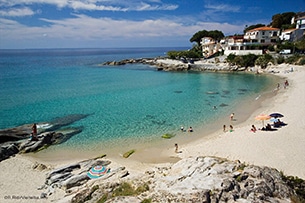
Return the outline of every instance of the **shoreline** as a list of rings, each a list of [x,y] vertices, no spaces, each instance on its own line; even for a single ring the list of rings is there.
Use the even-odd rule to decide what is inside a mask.
[[[124,166],[129,170],[131,174],[137,174],[142,173],[153,167],[161,165],[168,165],[184,158],[200,156],[215,156],[229,159],[230,160],[238,160],[247,164],[253,164],[261,166],[269,166],[283,172],[286,175],[298,176],[300,178],[305,179],[305,150],[304,146],[305,140],[304,131],[305,121],[302,120],[305,110],[302,106],[305,101],[305,96],[301,93],[305,86],[304,78],[305,74],[304,66],[294,66],[294,72],[287,73],[291,65],[284,64],[277,66],[269,67],[266,71],[276,70],[278,73],[273,74],[283,79],[287,78],[291,84],[284,90],[282,84],[279,91],[272,97],[264,99],[259,106],[255,107],[251,115],[246,116],[245,121],[234,123],[234,132],[223,132],[221,126],[217,130],[191,142],[179,143],[179,150],[183,153],[175,153],[173,144],[159,148],[155,147],[150,149],[140,149],[141,154],[137,152],[127,159],[118,156],[114,157],[107,155],[107,159]],[[41,192],[36,188],[43,184],[46,171],[35,171],[31,166],[36,162],[45,162],[53,167],[73,163],[74,159],[54,162],[43,161],[32,155],[17,155],[0,163],[0,170],[8,173],[1,173],[0,178],[2,182],[0,185],[0,198],[10,195],[17,194],[25,194],[37,195]],[[278,112],[285,115],[281,120],[288,124],[274,132],[258,131],[256,133],[250,132],[250,127],[253,123],[258,128],[262,127],[262,121],[254,121],[254,117],[262,113],[269,114],[274,112]],[[157,158],[149,162],[145,162],[146,156],[151,154],[155,154]],[[59,199],[64,196],[58,193],[52,198]],[[240,115],[234,114],[238,120]],[[9,172],[14,175],[8,175]],[[79,160],[83,158],[75,158]]]
[[[304,67],[298,66],[296,71],[289,73],[285,73],[289,65],[276,67],[276,69],[281,72],[275,74],[283,78],[287,78],[290,82],[290,86],[285,89],[282,87],[274,97],[268,98],[262,102],[262,106],[255,110],[246,121],[235,126],[234,132],[231,133],[227,132],[225,133],[220,130],[198,141],[185,145],[181,145],[181,150],[186,152],[178,155],[181,158],[191,157],[200,155],[209,156],[216,156],[226,158],[230,160],[238,160],[250,164],[273,167],[287,175],[297,176],[303,179],[305,178],[305,148],[303,147],[305,142],[304,129],[304,122],[300,118],[305,112],[301,105],[305,102],[305,97],[299,93],[305,88],[305,84],[303,80],[305,73]],[[271,132],[261,131],[254,133],[250,131],[252,123],[257,127],[262,127],[261,121],[255,121],[254,117],[260,114],[269,114],[274,112],[281,112],[286,116],[280,119],[289,125],[280,128],[276,131]]]

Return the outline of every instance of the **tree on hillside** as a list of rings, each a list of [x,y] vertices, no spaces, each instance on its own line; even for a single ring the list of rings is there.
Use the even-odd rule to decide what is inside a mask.
[[[291,27],[291,20],[296,14],[293,12],[285,12],[287,13],[277,14],[273,15],[272,17],[272,21],[270,25],[271,26],[275,28],[285,29]]]
[[[221,40],[220,39],[224,38],[224,34],[220,31],[216,30],[208,31],[204,30],[202,30],[197,32],[191,37],[190,42],[195,42],[199,45],[200,45],[201,39],[205,37],[210,37],[217,41]]]
[[[200,42],[202,38],[208,35],[208,31],[204,30],[200,31],[199,31],[194,34],[190,40],[190,42],[196,42],[199,46],[200,44]]]
[[[274,28],[281,28],[281,27],[283,23],[283,19],[281,14],[275,14],[277,15],[273,15],[272,20],[271,26]]]
[[[266,26],[263,24],[255,24],[257,25],[252,25],[248,26],[244,29],[244,33],[249,32],[247,31],[257,28]]]
[[[210,31],[209,32],[209,36],[207,37],[210,37],[217,41],[218,41],[224,38],[224,35],[222,31],[214,30]]]

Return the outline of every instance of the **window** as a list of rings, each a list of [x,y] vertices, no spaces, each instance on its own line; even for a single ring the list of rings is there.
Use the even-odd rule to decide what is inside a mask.
[[[265,40],[263,39],[262,38],[261,43],[265,43]]]
[[[262,35],[265,35],[265,32],[263,30]]]

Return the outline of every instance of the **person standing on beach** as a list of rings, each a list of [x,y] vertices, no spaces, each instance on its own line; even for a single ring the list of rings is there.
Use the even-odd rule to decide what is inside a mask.
[[[226,125],[223,125],[223,132],[226,132]]]
[[[175,153],[178,153],[178,144],[176,142],[175,147]]]
[[[32,140],[37,140],[37,125],[35,122],[32,127]]]
[[[231,121],[233,121],[234,117],[234,113],[231,113],[230,118]]]
[[[289,86],[288,80],[286,80],[284,84],[284,85],[285,90],[287,86]]]
[[[230,132],[233,132],[233,127],[234,126],[230,125]]]

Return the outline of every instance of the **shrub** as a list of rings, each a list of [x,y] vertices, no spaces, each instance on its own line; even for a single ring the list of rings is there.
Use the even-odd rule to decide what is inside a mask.
[[[285,58],[282,56],[280,56],[276,58],[276,60],[277,64],[281,64],[285,62]]]
[[[291,176],[286,176],[281,173],[283,181],[286,182],[286,183],[290,188],[294,190],[297,196],[298,197],[293,197],[301,202],[305,202],[305,182],[304,180],[297,177]]]
[[[120,185],[120,186],[113,191],[112,197],[123,196],[135,196],[140,194],[144,192],[149,190],[149,188],[148,184],[145,183],[144,185],[137,187],[139,188],[134,189],[130,183],[124,182]]]
[[[234,65],[234,61],[236,57],[236,55],[234,54],[229,54],[226,59],[226,60],[230,65]]]
[[[265,69],[267,66],[269,62],[274,62],[274,60],[272,56],[268,54],[264,54],[266,55],[259,56],[255,61],[255,65],[257,65],[261,66],[262,69]]]
[[[184,58],[201,58],[202,54],[199,52],[194,50],[191,50],[187,51],[171,51],[167,52],[167,56],[171,59],[179,59],[183,57]]]

